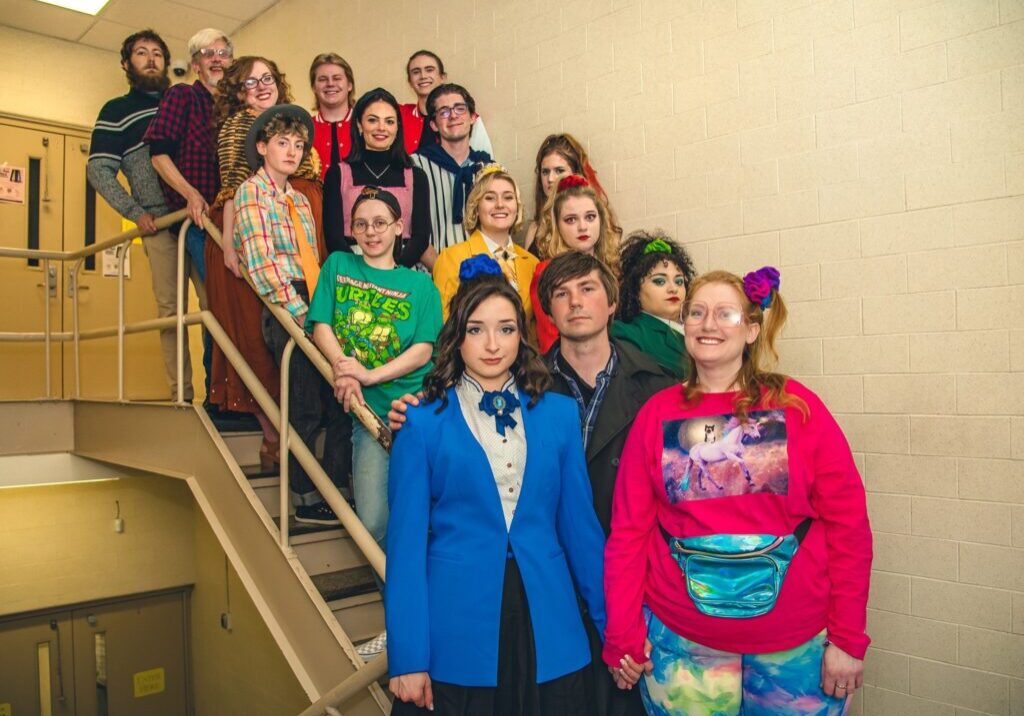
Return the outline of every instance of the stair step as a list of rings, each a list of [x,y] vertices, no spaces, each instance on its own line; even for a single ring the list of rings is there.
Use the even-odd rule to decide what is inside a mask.
[[[385,627],[383,603],[379,592],[374,591],[363,594],[332,601],[328,604],[339,623],[354,643],[360,643],[376,637]]]
[[[367,565],[366,559],[346,531],[339,528],[290,535],[291,546],[307,573],[312,577],[318,575]]]
[[[371,566],[365,565],[312,576],[312,581],[327,602],[330,602],[378,591]]]

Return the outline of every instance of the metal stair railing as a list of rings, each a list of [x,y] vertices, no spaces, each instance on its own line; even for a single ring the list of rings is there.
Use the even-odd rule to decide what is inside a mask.
[[[383,552],[302,440],[293,436],[293,430],[287,421],[288,382],[290,358],[297,345],[327,381],[333,385],[333,372],[327,360],[285,309],[260,297],[263,303],[289,334],[281,368],[282,402],[280,408],[263,386],[219,322],[208,309],[186,314],[182,287],[185,235],[192,223],[184,209],[158,218],[155,223],[162,230],[182,220],[178,241],[177,304],[175,316],[125,324],[124,262],[130,242],[143,235],[138,228],[123,232],[102,242],[74,251],[51,251],[0,247],[0,258],[39,259],[42,265],[43,276],[48,276],[50,261],[75,262],[68,274],[70,282],[68,292],[72,300],[72,331],[52,331],[49,300],[45,301],[43,332],[0,332],[0,342],[43,342],[46,358],[46,399],[53,398],[50,370],[52,341],[74,342],[75,398],[81,398],[80,342],[117,336],[118,402],[127,402],[124,393],[125,336],[176,327],[178,390],[175,403],[183,406],[183,365],[184,343],[187,326],[202,324],[210,334],[269,420],[279,428],[283,448],[281,483],[280,547],[288,553],[288,508],[287,452],[294,455],[370,565],[383,581],[385,574],[385,557]],[[83,331],[80,327],[78,304],[78,276],[86,258],[112,247],[120,247],[118,265],[118,319],[116,326]],[[340,704],[376,682],[388,672],[386,651],[366,664],[353,662],[357,670],[302,712],[302,716],[317,716],[334,713]],[[385,450],[390,451],[392,436],[386,425],[364,405],[357,405],[353,412]],[[205,214],[204,227],[213,241],[222,246],[221,232]],[[241,267],[244,278],[252,288],[247,272]]]

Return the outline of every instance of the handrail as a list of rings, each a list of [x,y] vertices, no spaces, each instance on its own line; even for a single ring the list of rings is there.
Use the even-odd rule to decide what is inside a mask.
[[[19,249],[8,247],[0,247],[0,258],[27,258],[32,259],[66,261],[83,259],[101,252],[107,249],[147,235],[137,227],[116,235],[102,242],[93,244],[74,251],[53,251],[33,249]],[[164,229],[186,218],[188,210],[182,209],[157,218],[155,224],[157,229]]]
[[[126,250],[120,253],[118,267],[118,319],[115,327],[80,330],[78,307],[78,274],[86,258],[114,246],[126,245],[143,234],[138,227],[71,253],[0,247],[0,258],[34,258],[41,259],[46,280],[50,261],[76,261],[70,272],[70,290],[73,300],[73,331],[54,332],[50,330],[48,295],[46,303],[44,332],[40,333],[0,332],[0,342],[18,342],[43,341],[46,346],[46,396],[51,394],[49,367],[51,341],[74,341],[76,397],[81,397],[80,341],[116,336],[118,340],[118,400],[124,401],[124,341],[125,335],[177,327],[178,383],[177,403],[182,404],[183,345],[186,326],[202,323],[270,421],[281,428],[284,465],[290,450],[382,581],[385,575],[385,554],[302,440],[294,437],[292,427],[281,420],[287,420],[287,404],[283,405],[283,414],[212,313],[207,310],[185,314],[182,286],[185,235],[191,223],[184,209],[156,219],[157,228],[162,229],[180,221],[176,316],[125,323],[124,288],[124,265]],[[321,716],[382,677],[387,671],[387,651],[364,665],[352,661],[357,670],[302,713]],[[326,380],[333,385],[333,372],[327,360],[285,309],[260,297],[262,302],[282,325],[290,337],[282,364],[282,379],[287,381],[289,358],[295,346],[299,347]],[[357,405],[353,412],[386,450],[391,451],[392,433],[367,406]],[[281,548],[288,551],[288,509],[282,509]],[[211,239],[221,245],[221,233],[205,214],[204,225]],[[286,467],[282,477],[282,505],[286,507]],[[287,401],[287,386],[282,384],[282,399]],[[243,276],[252,289],[251,281],[242,266]]]

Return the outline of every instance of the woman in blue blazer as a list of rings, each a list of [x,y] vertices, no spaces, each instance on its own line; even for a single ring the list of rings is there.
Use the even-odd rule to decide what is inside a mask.
[[[551,379],[526,338],[526,319],[520,300],[492,258],[480,255],[464,262],[449,318],[440,333],[434,370],[424,380],[425,400],[409,410],[407,422],[396,437],[390,463],[385,608],[392,690],[396,695],[394,715],[432,711],[436,714],[561,716],[585,713],[584,670],[591,658],[576,591],[580,592],[598,629],[603,632],[605,619],[603,589],[603,533],[595,515],[581,442],[578,410],[573,400],[545,391]]]

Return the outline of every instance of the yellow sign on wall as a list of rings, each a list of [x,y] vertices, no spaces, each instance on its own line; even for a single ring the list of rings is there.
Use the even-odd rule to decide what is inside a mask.
[[[0,703],[0,716],[12,716],[12,711],[10,703]]]
[[[139,698],[150,695],[161,693],[165,691],[165,671],[163,667],[135,673],[133,676],[135,698]]]

